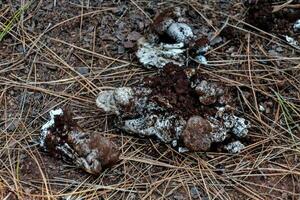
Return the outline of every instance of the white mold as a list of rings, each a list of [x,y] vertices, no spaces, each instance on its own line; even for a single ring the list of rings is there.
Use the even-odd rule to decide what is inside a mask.
[[[216,84],[214,83],[209,82],[205,80],[203,80],[196,86],[195,90],[199,96],[199,100],[202,104],[206,105],[210,105],[215,103],[220,96],[224,94],[224,93],[223,89]]]
[[[232,129],[232,133],[236,136],[240,138],[245,137],[246,137],[248,133],[248,129],[250,126],[249,122],[246,119],[234,116],[234,124]]]
[[[208,118],[210,122],[213,129],[212,133],[212,141],[215,142],[221,142],[225,140],[231,134],[235,135],[236,137],[241,138],[246,137],[248,133],[248,128],[250,128],[250,122],[244,118],[238,117],[231,113],[227,111],[228,107],[219,107],[215,117],[212,116]]]
[[[133,98],[134,93],[133,92],[132,88],[128,87],[119,87],[121,88],[116,88],[114,91],[114,98],[116,103],[120,105],[128,105]]]
[[[96,102],[97,106],[105,112],[118,114],[118,109],[117,109],[115,100],[113,96],[114,93],[113,90],[107,90],[109,91],[104,91],[100,92],[96,100]]]

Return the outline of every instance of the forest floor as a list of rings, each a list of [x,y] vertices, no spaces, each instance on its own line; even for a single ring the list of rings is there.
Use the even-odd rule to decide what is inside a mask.
[[[126,1],[86,0],[45,0],[31,1],[0,0],[0,176],[0,199],[8,199],[144,199],[300,199],[300,47],[289,45],[284,36],[288,36],[300,41],[299,30],[294,30],[293,26],[300,14],[300,1],[268,1],[258,0],[256,4],[249,0],[250,6],[238,0],[196,1],[150,1],[130,0]],[[178,153],[168,145],[162,144],[154,139],[136,137],[117,131],[111,124],[113,117],[100,111],[95,102],[98,93],[104,90],[122,86],[131,86],[137,84],[143,77],[156,75],[157,71],[143,68],[135,54],[137,48],[136,41],[142,36],[148,34],[155,16],[165,9],[179,7],[184,10],[196,34],[209,37],[210,33],[221,38],[206,54],[208,65],[196,65],[198,73],[234,89],[239,112],[251,123],[246,149],[236,155],[220,151]],[[86,130],[101,134],[115,142],[119,146],[121,153],[121,162],[97,176],[91,175],[40,150],[37,144],[41,127],[49,118],[49,111],[59,107],[66,107],[75,114],[77,122]]]

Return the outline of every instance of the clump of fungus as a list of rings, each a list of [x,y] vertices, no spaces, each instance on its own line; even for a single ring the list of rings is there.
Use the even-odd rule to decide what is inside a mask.
[[[125,132],[142,137],[148,137],[153,136],[161,142],[169,144],[179,151],[209,151],[211,147],[212,143],[219,143],[223,142],[228,138],[241,138],[246,137],[250,126],[249,122],[243,118],[234,115],[234,110],[231,106],[227,104],[229,100],[225,97],[228,91],[221,86],[213,82],[206,80],[197,78],[195,87],[191,80],[196,78],[187,77],[187,71],[173,64],[168,64],[157,76],[145,78],[140,86],[132,87],[123,87],[101,92],[96,101],[97,104],[104,112],[117,115],[115,123],[116,127]]]
[[[45,124],[42,127],[40,138],[40,145],[42,149],[52,154],[72,163],[81,168],[87,172],[93,174],[99,174],[104,168],[109,167],[113,165],[118,162],[119,158],[119,151],[116,145],[108,139],[104,137],[99,134],[86,132],[79,127],[72,117],[72,114],[66,110],[59,109],[55,110],[50,110],[50,120]]]
[[[186,23],[182,22],[183,21],[181,15],[180,9],[176,8],[178,9],[172,10],[169,9],[164,11],[155,18],[153,24],[153,32],[146,37],[141,38],[138,42],[138,50],[136,54],[140,62],[144,67],[151,68],[155,68],[162,69],[166,64],[171,63],[181,66],[184,65],[187,58],[185,53],[190,42],[195,38],[192,27]]]

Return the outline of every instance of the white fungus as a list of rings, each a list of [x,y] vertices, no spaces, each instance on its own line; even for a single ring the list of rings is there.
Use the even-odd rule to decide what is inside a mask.
[[[185,125],[185,121],[180,117],[175,115],[170,115],[168,114],[162,115],[148,114],[150,115],[143,116],[139,118],[130,119],[126,120],[125,119],[119,127],[119,128],[129,133],[136,134],[140,136],[141,137],[145,137],[154,136],[164,143],[171,143],[175,146],[175,141],[177,141]],[[171,132],[175,132],[175,134],[171,134]]]
[[[132,99],[133,97],[133,92],[132,88],[128,87],[119,87],[121,88],[116,88],[114,91],[114,98],[116,103],[120,105],[128,105]]]
[[[115,124],[119,129],[131,134],[137,135],[141,137],[149,137],[153,136],[162,142],[170,144],[179,151],[181,148],[184,153],[185,152],[184,148],[187,148],[188,141],[182,148],[180,145],[183,139],[182,136],[187,127],[186,125],[187,121],[180,116],[174,113],[167,112],[168,107],[162,107],[151,100],[152,90],[145,87],[121,87],[109,91],[105,91],[100,93],[96,101],[99,108],[101,108],[104,112],[113,113],[119,116]],[[218,111],[213,115],[209,115],[205,117],[211,127],[211,131],[206,133],[210,141],[214,143],[219,143],[233,137],[242,138],[247,136],[248,130],[250,123],[245,119],[234,115],[230,106],[226,105],[221,107],[215,107]],[[211,105],[217,101],[219,97],[224,94],[224,90],[216,84],[203,80],[195,84],[195,92],[200,96],[200,101],[205,105]]]
[[[249,123],[246,119],[234,116],[234,124],[232,129],[232,133],[236,136],[240,138],[247,136],[248,133]]]
[[[222,127],[221,123],[214,119],[210,118],[209,120],[211,124],[213,131],[209,134],[211,134],[211,141],[214,142],[223,142],[228,136],[228,129],[226,129],[223,125]]]
[[[119,107],[122,106],[128,105],[133,98],[133,95],[134,93],[130,87],[121,87],[113,90],[109,90],[100,92],[96,100],[96,102],[97,106],[103,110],[105,112],[113,113],[118,115],[120,110]]]
[[[103,110],[105,112],[110,112],[118,114],[117,111],[119,109],[117,109],[115,100],[113,96],[113,91],[111,90],[107,90],[109,91],[104,91],[100,92],[100,93],[97,98],[96,101],[97,106]]]
[[[184,47],[184,43],[168,44],[162,43],[158,44],[154,43],[150,43],[145,40],[145,38],[141,38],[138,42],[139,49],[138,50],[136,54],[143,66],[147,68],[156,68],[161,69],[168,63],[172,63],[180,66],[184,65],[184,62],[186,58],[184,54],[185,50],[186,51],[183,47]]]
[[[244,144],[243,144],[239,141],[236,141],[232,142],[225,146],[225,149],[230,153],[234,154],[238,153],[244,149],[245,148]]]
[[[300,19],[298,19],[293,26],[295,32],[300,31]]]
[[[55,116],[63,115],[63,111],[60,107],[59,109],[53,110],[52,110],[49,112],[50,116],[50,120],[45,123],[42,127],[41,130],[40,141],[39,143],[41,147],[44,147],[45,143],[45,140],[47,136],[49,133],[49,129],[54,126],[55,123],[54,118],[55,120]]]
[[[224,93],[223,89],[216,84],[211,82],[205,81],[207,80],[202,80],[195,88],[196,93],[199,95],[199,100],[202,104],[206,105],[210,105],[215,103],[220,96],[224,94]]]
[[[248,132],[248,128],[250,128],[250,122],[244,118],[238,117],[231,113],[226,110],[229,109],[225,106],[226,107],[222,107],[218,108],[218,111],[214,117],[210,116],[208,119],[213,129],[212,133],[212,141],[215,142],[222,142],[228,137],[229,137],[230,133],[234,135],[239,138],[242,138],[247,136]]]
[[[173,23],[168,27],[168,28],[166,32],[169,36],[177,42],[179,43],[181,42],[187,44],[194,36],[192,29],[190,26],[184,23],[180,23],[177,22]]]
[[[72,114],[66,110],[59,109],[55,110],[50,110],[50,119],[47,123],[43,125],[40,135],[40,145],[43,150],[54,155],[58,155],[64,159],[71,162],[80,168],[84,169],[86,172],[94,174],[99,174],[104,167],[108,166],[117,162],[119,156],[119,152],[116,145],[109,140],[99,134],[88,132],[83,131],[72,118]]]
[[[162,30],[160,31],[166,32],[171,25],[172,24],[176,22],[172,19],[170,18],[168,18],[162,22]]]
[[[300,49],[300,47],[299,42],[294,39],[294,38],[287,36],[285,36],[285,38],[288,44],[298,49]]]
[[[207,65],[208,63],[206,57],[202,55],[198,55],[197,57],[196,55],[196,59],[200,64]]]

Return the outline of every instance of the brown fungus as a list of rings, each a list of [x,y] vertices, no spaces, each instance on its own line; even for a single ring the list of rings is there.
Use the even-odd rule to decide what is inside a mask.
[[[185,128],[181,136],[182,139],[184,144],[189,150],[194,151],[208,151],[211,145],[210,133],[212,130],[212,128],[209,122],[203,118],[199,116],[193,116],[188,120]]]

